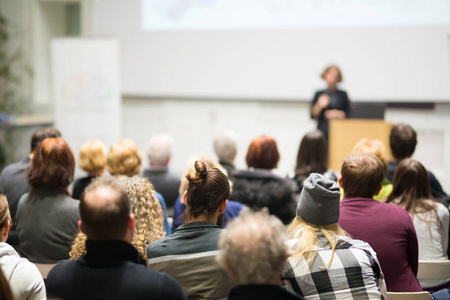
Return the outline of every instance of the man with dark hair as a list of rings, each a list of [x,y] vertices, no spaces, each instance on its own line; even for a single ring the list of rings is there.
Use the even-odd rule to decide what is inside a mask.
[[[100,177],[87,187],[80,203],[80,220],[78,225],[80,230],[87,235],[86,248],[86,254],[77,260],[66,260],[61,262],[49,273],[46,284],[49,297],[68,300],[73,299],[186,299],[181,287],[174,279],[167,275],[138,264],[138,250],[131,245],[134,229],[134,216],[130,211],[130,202],[126,192],[113,177]]]
[[[385,277],[388,292],[416,292],[422,290],[416,278],[418,266],[418,246],[415,228],[410,216],[404,209],[394,205],[375,201],[373,196],[378,194],[381,189],[384,175],[383,165],[378,158],[370,154],[354,154],[344,160],[341,170],[341,177],[337,180],[344,191],[344,197],[340,206],[339,225],[355,239],[362,240],[370,244],[377,254],[383,272]]]
[[[417,143],[417,134],[415,130],[410,126],[405,124],[397,124],[392,127],[389,138],[389,142],[394,161],[388,162],[388,168],[386,176],[392,183],[394,174],[397,167],[401,160],[412,157],[416,147]],[[441,185],[433,173],[427,170],[432,195],[439,201],[442,202],[447,198],[447,194],[443,190]]]
[[[25,171],[28,167],[33,154],[34,149],[46,138],[52,138],[61,137],[60,131],[52,127],[39,127],[33,134],[31,140],[31,150],[29,155],[25,159],[7,166],[3,169],[0,175],[0,194],[5,194],[8,200],[12,219],[12,225],[7,242],[15,247],[18,247],[19,242],[15,228],[16,218],[15,220],[19,199],[25,194],[29,192],[30,186]]]

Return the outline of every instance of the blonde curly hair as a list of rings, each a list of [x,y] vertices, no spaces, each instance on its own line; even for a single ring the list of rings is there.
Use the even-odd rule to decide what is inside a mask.
[[[130,207],[135,216],[135,227],[132,244],[138,249],[140,258],[146,260],[146,247],[153,241],[161,239],[165,236],[164,225],[164,215],[159,201],[156,197],[154,187],[147,179],[136,175],[131,177],[122,175],[116,177],[126,190],[130,199]],[[76,259],[86,253],[85,242],[87,238],[85,234],[80,232],[73,242],[70,254],[70,259]]]

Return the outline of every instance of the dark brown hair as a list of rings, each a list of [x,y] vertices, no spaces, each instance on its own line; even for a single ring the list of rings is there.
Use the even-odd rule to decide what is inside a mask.
[[[44,139],[48,138],[52,138],[61,137],[61,133],[56,129],[52,127],[40,127],[33,133],[31,141],[31,153]]]
[[[83,229],[89,239],[98,240],[114,240],[121,239],[125,236],[128,226],[130,210],[130,202],[127,193],[120,183],[114,177],[98,177],[87,187],[80,200],[79,211]],[[106,200],[101,206],[95,203],[95,199],[91,199],[91,193],[98,189],[107,189],[110,193],[107,194],[112,198]]]
[[[433,199],[431,192],[428,175],[426,169],[420,162],[409,158],[401,161],[397,167],[393,177],[393,190],[386,200],[387,204],[396,200],[400,200],[396,204],[402,207],[411,214],[429,211],[435,208],[423,200]]]
[[[338,66],[334,65],[330,65],[325,68],[326,69],[322,72],[321,77],[323,79],[325,79],[325,75],[332,69],[336,69],[338,73],[337,83],[338,82],[342,82],[343,80],[342,72],[341,71]]]
[[[262,135],[253,140],[248,149],[246,157],[246,162],[248,167],[251,167],[264,169],[268,169],[270,170],[276,168],[280,158],[280,156],[275,139],[271,136],[267,135]]]
[[[183,215],[183,218],[188,221],[193,218],[196,218],[201,215],[205,215],[209,217],[216,213],[223,201],[227,200],[230,195],[230,187],[228,179],[226,175],[216,168],[207,168],[205,164],[200,160],[195,161],[195,172],[192,172],[186,175],[188,181],[188,185],[186,193],[186,199],[187,207]]]
[[[393,126],[390,133],[389,140],[391,151],[394,158],[399,160],[411,157],[415,150],[417,143],[417,134],[415,130],[411,126],[404,124],[398,124]]]
[[[384,170],[382,162],[375,156],[371,154],[359,153],[358,154],[354,154],[344,160],[341,170],[342,180],[342,186],[345,196],[350,197],[358,197],[371,198],[375,195],[383,180],[384,176]]]
[[[306,134],[301,141],[297,156],[297,160],[295,170],[294,170],[296,175],[308,177],[312,173],[318,173],[322,174],[326,172],[328,167],[327,150],[327,144],[326,139],[322,131],[318,130],[314,130]]]
[[[0,229],[2,229],[7,222],[7,221],[11,221],[9,206],[6,196],[2,194],[0,194]]]
[[[66,142],[61,138],[47,138],[40,143],[33,152],[33,157],[27,170],[28,174],[28,178],[31,186],[37,188],[65,188],[73,181],[75,165],[75,160],[72,151]]]

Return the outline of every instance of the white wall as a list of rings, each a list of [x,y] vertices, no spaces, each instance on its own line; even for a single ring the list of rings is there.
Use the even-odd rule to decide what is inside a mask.
[[[238,168],[246,168],[245,161],[245,154],[252,139],[261,134],[269,134],[274,136],[279,146],[281,157],[277,173],[283,176],[294,169],[299,143],[302,137],[306,132],[315,129],[315,122],[309,118],[309,103],[299,102],[257,101],[227,101],[213,100],[203,101],[170,99],[166,100],[144,99],[124,99],[122,120],[124,137],[134,138],[142,151],[146,151],[146,144],[152,135],[162,132],[172,135],[175,141],[172,168],[180,172],[183,171],[187,158],[200,151],[205,151],[216,159],[212,144],[214,136],[224,129],[233,129],[239,134],[240,139],[236,164]],[[414,157],[435,173],[446,191],[450,193],[450,156],[446,154],[450,152],[450,104],[438,104],[434,110],[400,109],[386,109],[386,121],[393,123],[403,122],[411,125],[417,130],[419,142]],[[144,165],[148,164],[145,157]]]

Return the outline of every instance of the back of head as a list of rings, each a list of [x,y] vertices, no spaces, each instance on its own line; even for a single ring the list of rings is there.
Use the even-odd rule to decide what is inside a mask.
[[[141,166],[141,154],[135,142],[131,139],[124,139],[111,146],[107,156],[107,166],[108,172],[112,175],[122,175],[131,176],[139,174]]]
[[[195,171],[187,174],[186,177],[188,181],[186,196],[187,207],[184,214],[187,220],[203,215],[210,217],[214,215],[218,210],[221,203],[229,198],[230,194],[230,187],[228,179],[226,175],[216,168],[207,168],[204,162],[197,160],[195,163]]]
[[[430,210],[432,207],[423,203],[423,200],[432,199],[431,191],[427,172],[424,166],[420,162],[408,158],[401,161],[398,165],[394,174],[393,181],[393,189],[386,202],[392,202],[396,200],[400,202],[398,204],[405,208],[408,212],[413,213]]]
[[[393,157],[398,160],[404,159],[412,156],[415,150],[417,143],[417,134],[415,130],[411,126],[404,124],[397,124],[392,127],[389,138],[390,146]]]
[[[275,139],[272,136],[264,135],[260,136],[253,140],[248,149],[246,160],[247,166],[257,168],[266,169],[270,170],[276,168],[280,158],[280,156]]]
[[[166,166],[168,163],[172,154],[173,138],[167,134],[160,134],[151,138],[148,144],[147,156],[151,166]]]
[[[72,152],[69,146],[61,137],[57,138],[48,138],[44,140],[37,146],[33,152],[33,157],[28,168],[28,178],[31,186],[37,188],[65,188],[73,181],[75,165],[75,160]]]
[[[341,170],[342,182],[342,187],[344,190],[345,196],[350,197],[359,197],[372,198],[380,187],[384,177],[384,168],[382,162],[375,156],[371,154],[359,153],[358,154],[354,154],[344,160]]]
[[[238,138],[235,132],[230,130],[226,130],[217,135],[214,140],[214,149],[219,159],[219,161],[224,162],[233,163],[235,157],[237,152],[237,146]]]
[[[145,250],[148,244],[165,236],[164,225],[164,214],[159,201],[156,197],[153,185],[145,178],[138,176],[126,176],[123,175],[115,177],[118,181],[126,190],[130,201],[130,211],[134,213],[135,217],[135,228],[133,236],[133,244],[139,251],[141,256],[145,261]]]
[[[6,196],[2,194],[0,194],[0,230],[3,228],[8,221],[11,221],[9,206]]]
[[[375,139],[369,140],[371,139],[364,138],[366,139],[361,139],[355,146],[352,151],[352,154],[361,153],[373,154],[374,155],[382,162],[385,174],[387,172],[387,168],[388,164],[389,156],[384,145],[382,141]]]
[[[106,165],[106,148],[101,140],[92,140],[84,143],[81,148],[79,156],[79,161],[78,163],[80,168],[87,172],[94,172],[98,170],[102,170]]]
[[[218,258],[227,270],[232,280],[240,285],[255,284],[264,284],[275,281],[280,275],[287,257],[287,252],[285,243],[286,237],[284,226],[280,220],[274,216],[269,215],[266,210],[257,212],[253,212],[249,209],[244,208],[237,218],[233,219],[221,233],[219,241],[219,246],[221,253]]]
[[[86,188],[85,192],[81,198],[79,207],[83,230],[89,239],[94,240],[123,240],[127,232],[130,210],[130,205],[127,193],[120,183],[114,177],[98,177]]]
[[[56,129],[52,127],[40,127],[33,133],[31,141],[31,152],[33,152],[36,147],[45,139],[48,138],[52,138],[61,137],[61,133]]]
[[[326,172],[328,167],[328,159],[327,144],[326,139],[322,131],[318,130],[314,130],[306,134],[303,138],[300,144],[297,157],[297,161],[295,171],[296,175],[304,176],[308,176],[312,173],[318,173],[322,174]]]

